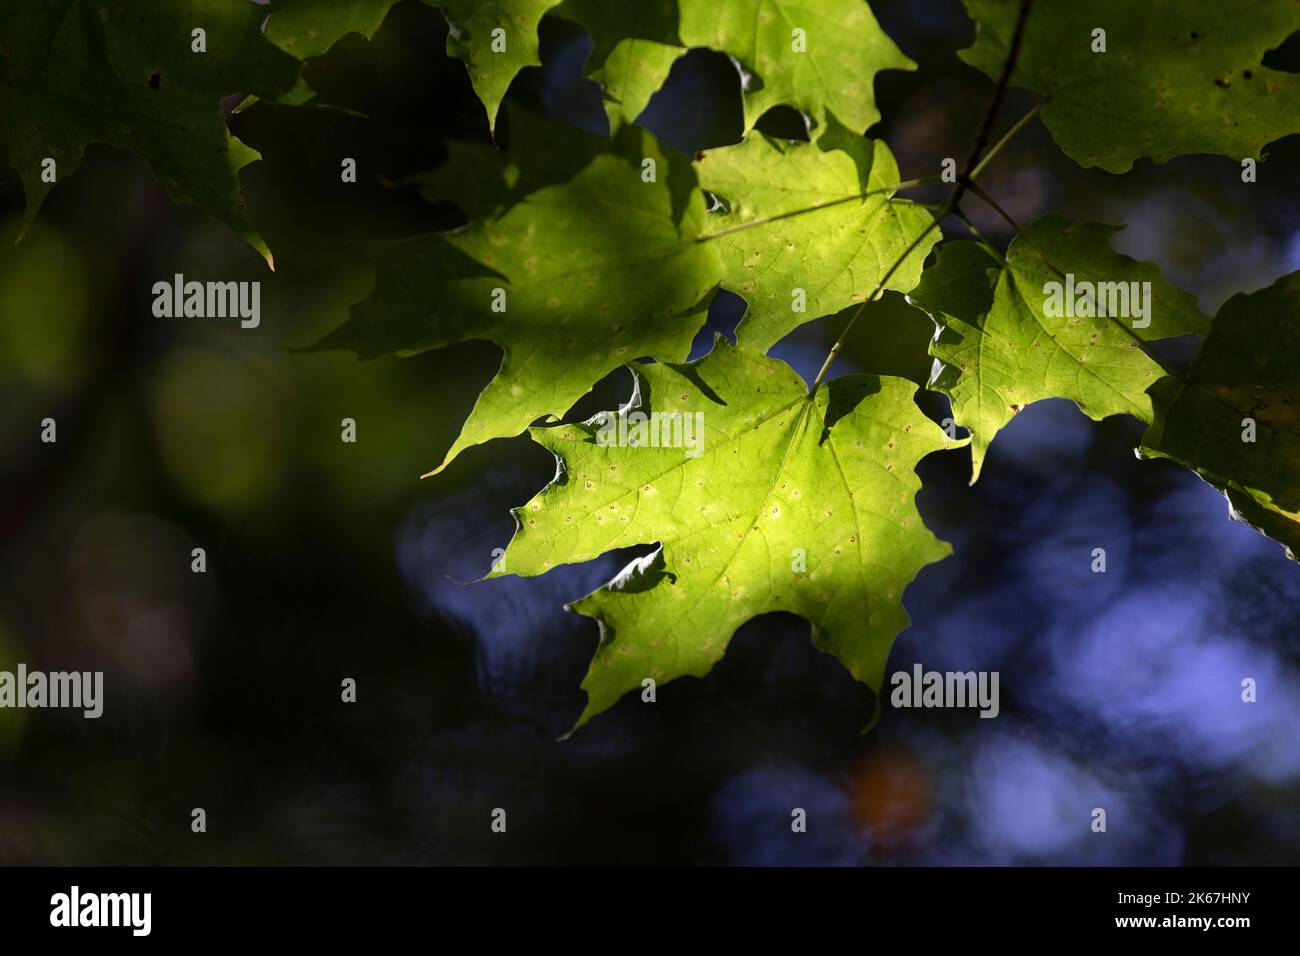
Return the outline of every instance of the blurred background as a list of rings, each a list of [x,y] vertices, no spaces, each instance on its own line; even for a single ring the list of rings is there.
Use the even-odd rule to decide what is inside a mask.
[[[1135,460],[1140,423],[1121,417],[1094,424],[1061,400],[1031,405],[999,437],[974,489],[965,450],[924,461],[920,512],[955,555],[923,572],[905,594],[913,625],[896,641],[889,668],[1001,672],[1001,716],[981,721],[974,711],[889,710],[867,736],[872,694],[809,642],[806,622],[776,614],[746,624],[710,676],[666,684],[652,707],[632,695],[569,739],[597,626],[561,607],[604,582],[637,551],[531,578],[473,584],[514,530],[510,514],[554,474],[551,456],[521,438],[471,450],[437,480],[417,479],[440,460],[500,355],[488,342],[360,364],[350,353],[303,352],[368,292],[372,272],[352,243],[456,227],[465,217],[452,203],[426,203],[406,178],[439,167],[455,142],[489,142],[485,116],[460,62],[443,54],[447,26],[437,10],[405,1],[370,41],[350,35],[307,68],[318,107],[255,106],[231,117],[233,131],[264,154],[243,176],[253,220],[275,253],[277,272],[203,211],[171,203],[138,157],[98,145],[50,197],[28,238],[14,246],[24,200],[15,172],[0,177],[0,668],[104,670],[106,708],[97,722],[68,711],[0,710],[0,864],[1279,864],[1300,861],[1300,572],[1271,540],[1229,520],[1223,496],[1174,464]],[[1231,158],[1193,156],[1115,176],[1074,166],[1035,121],[996,160],[983,183],[1022,224],[1051,209],[1076,218],[1128,224],[1116,247],[1157,264],[1207,312],[1300,266],[1300,136],[1274,143],[1251,186]],[[872,0],[877,18],[920,69],[879,76],[880,126],[906,178],[933,174],[941,157],[965,157],[992,84],[954,56],[975,34],[957,0]],[[725,55],[696,50],[679,61],[640,122],[684,155],[740,140],[738,75]],[[541,22],[542,65],[514,81],[499,138],[508,145],[512,115],[526,110],[590,135],[607,131],[598,88],[581,77],[591,42],[578,26],[550,16]],[[835,375],[864,370],[926,380],[931,321],[892,294],[859,321]],[[153,318],[151,284],[179,272],[188,278],[262,281],[262,324]],[[846,317],[810,322],[773,351],[811,379]],[[721,293],[697,344],[733,329],[744,303]],[[799,116],[776,109],[759,124],[773,136],[803,137]],[[996,242],[1010,239],[1000,219],[968,200],[975,223]],[[1300,71],[1300,40],[1293,36],[1265,65]],[[597,391],[601,408],[625,396],[630,380],[620,371]],[[1035,102],[1013,91],[998,134]],[[338,182],[342,156],[358,159],[358,184]],[[207,549],[207,574],[190,573],[191,548]],[[58,444],[41,444],[40,421],[57,419]],[[1090,832],[1092,808],[1108,809],[1107,833]],[[489,831],[495,807],[508,810],[508,834]],[[193,807],[207,810],[208,833],[190,832]],[[793,807],[807,809],[807,833],[790,832]],[[1094,547],[1107,549],[1107,574],[1090,572]],[[356,419],[357,443],[339,441],[343,417]],[[1241,703],[1242,678],[1256,679],[1258,702]],[[340,701],[340,681],[357,680],[357,703]],[[941,418],[946,399],[923,394],[925,409]]]

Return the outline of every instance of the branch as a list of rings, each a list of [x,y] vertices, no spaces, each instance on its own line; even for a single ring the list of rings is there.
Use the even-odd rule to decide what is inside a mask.
[[[1033,0],[1022,0],[1007,57],[982,122],[973,147],[964,167],[964,172],[958,179],[958,183],[950,204],[955,207],[965,192],[969,182],[973,175],[972,170],[983,171],[980,161],[1020,53],[1029,14]],[[1000,142],[990,157],[1002,146]],[[1016,125],[1011,132],[1017,131],[1020,124]],[[1003,141],[1009,138],[1010,133]]]

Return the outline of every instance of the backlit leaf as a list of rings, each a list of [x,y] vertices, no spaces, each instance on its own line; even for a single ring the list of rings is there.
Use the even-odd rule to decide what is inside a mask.
[[[556,454],[561,464],[556,480],[517,512],[518,529],[504,559],[510,574],[538,575],[558,565],[589,560],[613,549],[658,543],[660,547],[605,587],[572,606],[601,623],[601,641],[583,685],[589,697],[579,725],[649,678],[662,683],[684,675],[703,676],[722,657],[733,631],[755,616],[774,611],[792,611],[811,622],[813,642],[839,659],[854,677],[879,692],[893,637],[908,624],[902,593],[921,568],[946,556],[950,549],[927,529],[915,505],[918,461],[935,450],[959,446],[923,415],[914,402],[915,384],[902,379],[862,375],[836,379],[809,396],[806,385],[788,366],[743,346],[733,347],[720,340],[707,357],[689,365],[657,364],[634,368],[641,385],[634,406],[579,424],[532,429],[533,438]],[[619,444],[617,422],[652,413],[658,443]],[[687,422],[700,426],[693,447],[687,438]],[[674,415],[683,440],[673,440]],[[664,419],[670,422],[667,442],[662,441]]]
[[[933,386],[951,396],[956,422],[972,431],[972,482],[978,478],[990,441],[1016,414],[1031,402],[1054,397],[1071,399],[1092,419],[1126,413],[1148,423],[1152,418],[1151,398],[1145,391],[1164,374],[1160,365],[1140,346],[1147,341],[1204,332],[1208,325],[1191,296],[1166,283],[1157,267],[1114,252],[1109,240],[1119,227],[1090,223],[1072,223],[1052,214],[1032,224],[1011,244],[1004,264],[984,247],[973,241],[952,242],[939,248],[937,262],[925,272],[911,299],[931,314],[943,331],[931,344],[931,353],[947,366]],[[1059,285],[1059,308],[1054,310],[1050,284]],[[1086,305],[1088,282],[1094,285],[1092,305]],[[1141,302],[1146,301],[1147,316],[1137,316]]]
[[[1176,156],[1197,153],[1259,158],[1264,145],[1300,129],[1300,77],[1261,66],[1262,56],[1300,28],[1300,4],[1272,0],[1226,3],[1216,0],[1180,0],[1171,3],[1124,0],[1091,0],[1085,2],[1043,2],[1033,5],[1012,83],[1046,96],[1041,118],[1060,147],[1079,164],[1122,174],[1141,156],[1163,163]],[[1001,0],[963,0],[979,27],[974,46],[960,52],[963,59],[995,78],[1000,74],[1013,34],[1019,5]],[[1105,30],[1105,52],[1094,52],[1096,30]]]

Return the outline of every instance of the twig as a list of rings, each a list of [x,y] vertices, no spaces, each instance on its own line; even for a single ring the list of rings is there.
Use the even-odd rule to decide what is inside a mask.
[[[959,175],[953,192],[941,210],[886,272],[870,294],[852,315],[844,329],[831,348],[825,361],[809,389],[809,396],[815,393],[841,349],[848,334],[868,302],[873,301],[883,292],[885,284],[923,239],[955,210],[971,184],[973,179],[997,153],[1025,124],[1038,111],[1037,107],[1015,124],[994,146],[984,158],[984,153],[990,134],[1003,100],[1020,51],[1029,14],[1034,0],[1022,0],[1007,58],[978,131],[971,151]]]

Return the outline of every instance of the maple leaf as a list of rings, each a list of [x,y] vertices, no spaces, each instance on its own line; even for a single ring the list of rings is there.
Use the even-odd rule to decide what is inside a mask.
[[[1293,559],[1300,553],[1300,270],[1283,277],[1265,290],[1233,296],[1219,309],[1208,336],[1184,375],[1161,378],[1150,390],[1155,402],[1155,417],[1142,440],[1140,455],[1170,459],[1187,467],[1224,492],[1235,516],[1284,544]]]
[[[507,572],[527,576],[633,545],[660,545],[650,556],[636,561],[619,577],[572,608],[601,622],[601,641],[582,686],[589,696],[579,726],[650,677],[660,684],[683,675],[702,676],[722,657],[732,633],[752,617],[775,611],[789,611],[810,620],[815,644],[838,658],[854,677],[879,692],[892,640],[908,623],[902,593],[920,569],[951,553],[925,526],[915,504],[918,462],[933,451],[960,446],[923,415],[912,399],[918,387],[904,379],[859,375],[834,380],[810,394],[802,379],[783,363],[719,339],[709,355],[693,363],[636,366],[639,391],[627,408],[581,423],[531,429],[532,438],[555,454],[560,464],[555,481],[515,513],[519,527],[504,556]],[[654,415],[646,431],[668,436],[680,424],[681,443],[642,441],[629,448],[613,438],[625,424],[635,429],[638,415]]]
[[[723,201],[724,208],[710,216],[708,237],[719,247],[724,266],[722,285],[745,298],[749,307],[737,334],[762,352],[798,325],[868,298],[888,271],[933,220],[928,210],[893,194],[900,177],[896,162],[884,142],[847,134],[841,129],[815,143],[777,140],[755,132],[739,145],[707,151],[697,163],[701,186]],[[926,255],[941,236],[934,228],[890,276],[885,288],[907,292],[917,283]]]
[[[880,119],[873,88],[875,73],[887,69],[910,70],[916,67],[881,29],[865,0],[680,0],[680,36],[687,47],[708,47],[731,54],[743,69],[744,131],[748,133],[763,113],[778,105],[790,106],[812,117],[814,137],[829,128],[831,115],[853,132],[861,133]]]
[[[345,35],[358,35],[370,40],[381,26],[390,9],[401,0],[347,0],[346,4],[333,0],[276,0],[270,9],[265,32],[267,38],[286,52],[303,61],[324,55]],[[293,87],[269,100],[280,106],[317,105],[315,93],[301,73]],[[234,111],[241,112],[250,107],[261,98],[249,95]]]
[[[687,52],[678,35],[678,13],[676,0],[643,0],[631,6],[611,3],[606,0],[565,0],[553,13],[582,25],[592,37],[593,47],[587,63],[590,78],[601,85],[607,115],[612,131],[636,120],[654,94],[663,84],[677,59]]]
[[[639,169],[621,155],[598,156],[571,181],[534,192],[498,217],[457,234],[423,236],[401,241],[359,244],[376,265],[376,289],[320,347],[353,349],[363,357],[444,346],[473,339],[497,341],[504,353],[500,371],[481,394],[439,471],[465,448],[494,438],[520,434],[530,423],[548,414],[561,414],[607,372],[636,357],[653,354],[685,358],[721,269],[715,248],[696,241],[705,215],[700,192],[673,192],[674,168],[689,177],[689,165],[660,156],[664,173],[655,182],[643,182]]]
[[[1081,165],[1123,174],[1141,156],[1163,163],[1176,156],[1197,153],[1260,158],[1262,146],[1300,129],[1300,78],[1261,66],[1261,57],[1300,27],[1300,5],[1292,3],[1255,3],[1244,9],[1216,0],[1134,4],[1131,0],[1094,0],[1088,3],[1060,2],[1040,3],[1032,10],[1012,83],[1045,95],[1042,120],[1064,152]],[[962,59],[996,79],[1004,64],[1018,11],[1017,5],[997,0],[964,0],[968,13],[980,25],[974,45],[960,52]],[[1093,52],[1096,29],[1105,30],[1105,52]]]
[[[597,156],[608,152],[638,162],[643,158],[642,137],[638,130],[623,129],[613,141],[546,119],[542,115],[507,101],[502,107],[507,134],[504,146],[499,136],[496,145],[478,140],[447,140],[448,158],[436,168],[408,176],[403,182],[418,186],[421,196],[429,202],[449,201],[460,207],[471,220],[493,219],[534,191],[570,180]]]
[[[325,54],[342,36],[355,33],[370,40],[382,24],[389,11],[399,0],[347,0],[346,4],[333,0],[276,0],[270,9],[266,33],[268,38],[287,52],[303,60]]]
[[[781,104],[802,111],[811,118],[814,138],[821,136],[835,117],[859,134],[880,119],[874,100],[874,75],[881,70],[916,68],[880,28],[865,0],[645,0],[631,9],[599,0],[567,0],[555,13],[584,25],[592,36],[591,78],[602,85],[611,130],[635,120],[668,76],[674,63],[692,47],[706,47],[728,54],[738,65],[742,88],[744,132],[748,133],[765,111]]]
[[[446,53],[465,62],[473,88],[485,107],[491,129],[495,129],[499,108],[516,74],[527,66],[539,66],[537,27],[541,17],[561,0],[420,0],[428,6],[440,7],[449,25]],[[341,37],[352,32],[370,39],[398,0],[350,0],[344,5],[335,0],[278,0],[271,9],[267,36],[289,53],[303,59],[324,54]]]
[[[978,478],[987,449],[995,434],[1029,403],[1051,397],[1071,399],[1093,420],[1125,412],[1149,423],[1152,419],[1151,397],[1145,391],[1164,374],[1161,365],[1140,347],[1146,341],[1206,332],[1208,322],[1191,297],[1165,282],[1158,268],[1112,251],[1109,238],[1122,227],[1090,223],[1073,223],[1051,214],[1028,226],[1012,243],[1003,262],[980,242],[960,241],[940,246],[936,263],[924,272],[910,299],[928,312],[941,330],[929,350],[947,366],[931,386],[951,396],[955,420],[972,432],[972,483]],[[1148,316],[1129,318],[1114,307],[1120,297],[1132,312],[1144,296]],[[1059,309],[1052,310],[1051,282],[1060,286]],[[1096,296],[1085,294],[1091,283]]]
[[[461,58],[466,64],[473,87],[486,109],[490,127],[495,128],[500,105],[513,79],[522,68],[539,65],[537,28],[542,15],[559,4],[560,0],[439,0],[451,28],[447,43],[447,54]]]
[[[27,201],[22,231],[26,233],[53,185],[42,178],[44,159],[55,160],[58,181],[75,172],[89,143],[103,143],[139,154],[175,201],[202,206],[271,262],[270,252],[248,219],[238,172],[260,154],[230,135],[219,102],[237,92],[273,97],[293,86],[300,64],[265,40],[259,28],[266,12],[253,4],[206,0],[141,5],[115,0],[15,0],[4,12],[6,40],[0,60],[0,117],[4,123],[11,165],[19,172]],[[193,52],[192,30],[204,29],[206,52]]]
[[[846,136],[847,151],[806,143],[781,144],[756,135],[744,144],[709,152],[699,169],[736,205],[727,213],[707,214],[690,163],[661,149],[649,134],[629,127],[574,178],[519,198],[511,183],[544,181],[568,173],[567,163],[541,160],[541,171],[507,174],[515,159],[467,151],[465,158],[491,170],[492,185],[466,192],[465,204],[477,210],[505,210],[461,234],[362,245],[377,271],[376,289],[320,347],[352,349],[363,357],[440,347],[471,339],[494,340],[505,352],[501,369],[485,390],[437,472],[468,446],[520,433],[537,418],[561,415],[602,376],[633,358],[652,355],[665,360],[685,359],[713,289],[720,284],[745,296],[752,304],[740,334],[763,350],[799,324],[863,299],[931,218],[922,208],[891,196],[898,169],[884,144]],[[888,287],[906,289],[914,283],[929,244],[922,244],[894,274]],[[435,174],[420,177],[429,194],[443,196],[452,178]],[[806,286],[808,310],[792,312],[792,291]],[[493,289],[506,290],[507,312],[491,312]],[[658,176],[647,182],[638,158],[655,159]]]

